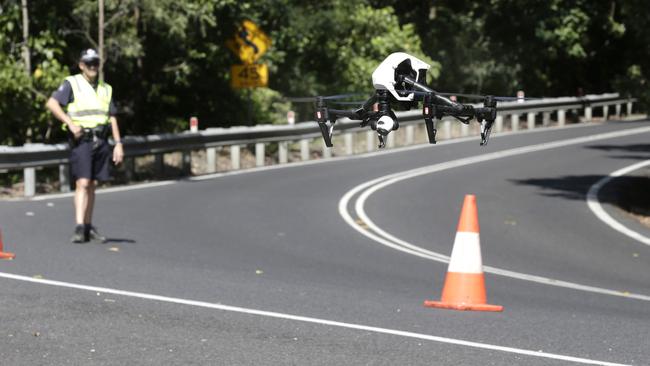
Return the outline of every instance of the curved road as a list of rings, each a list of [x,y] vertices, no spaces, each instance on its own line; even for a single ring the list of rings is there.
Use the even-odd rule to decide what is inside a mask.
[[[16,252],[16,260],[0,262],[0,359],[12,365],[144,364],[149,365],[330,365],[334,364],[409,365],[510,365],[619,364],[650,365],[650,247],[613,230],[591,212],[585,199],[591,186],[614,171],[649,158],[650,121],[612,123],[493,136],[488,147],[479,148],[477,138],[351,158],[188,180],[138,189],[100,193],[95,222],[111,239],[107,244],[68,244],[73,214],[71,197],[52,197],[31,201],[0,202],[0,222],[6,251]],[[460,312],[422,307],[423,300],[440,296],[463,196],[476,193],[489,303],[505,306],[503,313]],[[650,237],[650,232],[610,206],[607,185],[599,196],[606,211],[632,229]]]

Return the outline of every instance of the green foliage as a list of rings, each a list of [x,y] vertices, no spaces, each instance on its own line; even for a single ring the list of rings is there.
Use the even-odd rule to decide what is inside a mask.
[[[23,144],[26,140],[39,141],[46,141],[55,132],[49,115],[44,107],[47,98],[52,90],[56,88],[65,75],[65,70],[58,60],[61,55],[60,50],[64,45],[50,30],[35,27],[29,42],[31,50],[31,60],[32,70],[28,73],[21,55],[22,38],[20,6],[18,2],[10,1],[2,1],[0,7],[0,144]]]
[[[372,70],[390,53],[403,50],[431,63],[430,81],[436,90],[511,95],[523,88],[528,95],[553,96],[616,91],[639,98],[642,108],[650,105],[648,82],[650,67],[650,34],[644,17],[638,15],[648,6],[644,0],[571,1],[549,0],[495,0],[480,2],[465,0],[335,0],[324,1],[272,0],[247,1],[225,0],[105,0],[105,80],[113,85],[121,129],[127,134],[174,132],[187,129],[189,116],[199,116],[202,128],[249,124],[285,123],[288,109],[298,110],[298,120],[311,119],[310,105],[292,105],[282,97],[373,91],[370,82]],[[32,0],[28,1],[31,68],[27,73],[22,54],[22,23],[19,0],[0,0],[0,144],[20,145],[27,140],[53,142],[63,137],[56,122],[42,105],[67,74],[76,73],[79,50],[97,46],[98,0]],[[241,63],[224,44],[235,35],[239,22],[250,18],[271,37],[273,44],[258,62],[269,65],[269,87],[234,91],[230,86],[230,66]]]

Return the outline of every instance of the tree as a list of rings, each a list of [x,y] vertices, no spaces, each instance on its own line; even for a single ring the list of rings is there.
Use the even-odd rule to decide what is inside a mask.
[[[47,141],[53,130],[50,117],[43,106],[50,92],[58,85],[66,70],[58,60],[64,44],[56,37],[46,22],[41,22],[36,19],[48,19],[53,11],[49,4],[39,3],[40,7],[29,7],[26,1],[19,4],[15,1],[0,1],[0,122],[0,144],[22,144],[28,139],[35,141]],[[31,20],[26,16],[27,12],[32,15]]]

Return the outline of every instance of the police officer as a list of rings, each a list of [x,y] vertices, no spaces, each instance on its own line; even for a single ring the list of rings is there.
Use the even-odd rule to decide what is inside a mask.
[[[115,117],[116,111],[112,99],[112,89],[109,84],[98,81],[99,55],[94,49],[85,49],[81,54],[78,65],[81,73],[67,77],[63,83],[52,95],[45,105],[62,124],[68,132],[71,149],[70,160],[71,172],[76,185],[74,197],[75,216],[76,226],[71,241],[75,243],[82,243],[91,240],[105,242],[106,238],[100,235],[92,224],[92,218],[95,199],[95,190],[98,181],[105,181],[110,178],[109,169],[110,159],[116,164],[122,163],[124,153],[117,121]],[[112,151],[107,141],[110,132],[116,145]]]

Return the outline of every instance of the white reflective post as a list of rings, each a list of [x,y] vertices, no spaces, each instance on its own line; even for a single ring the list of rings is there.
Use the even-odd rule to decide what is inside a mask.
[[[367,151],[370,152],[374,150],[375,138],[375,131],[371,130],[370,130],[366,132],[366,137]]]
[[[461,136],[464,137],[469,135],[469,125],[467,124],[461,123]]]
[[[354,152],[353,139],[354,141],[354,134],[352,133],[345,133],[344,136],[345,146],[345,150],[347,155],[352,155]]]
[[[70,191],[69,170],[69,168],[67,164],[60,164],[59,167],[59,176],[60,188],[60,192],[65,193]]]
[[[502,132],[503,128],[503,116],[498,114],[495,120],[495,127],[494,125],[495,131],[496,133]]]
[[[257,167],[261,167],[265,165],[265,144],[263,143],[256,143],[255,146],[256,166]]]
[[[239,170],[240,168],[240,153],[241,147],[238,145],[231,145],[230,147],[231,163],[231,169],[234,170]]]
[[[441,121],[443,124],[443,128],[445,139],[451,139],[452,137],[452,121],[448,119],[445,119]]]
[[[535,128],[535,113],[533,112],[528,112],[527,115],[527,129],[531,130]]]
[[[558,117],[558,126],[564,126],[566,122],[566,110],[561,109],[557,111]]]
[[[24,168],[23,172],[24,174],[24,197],[32,197],[35,195],[36,175],[34,166],[28,168]]]
[[[542,121],[543,127],[548,127],[550,124],[550,112],[546,111],[548,112],[543,112],[543,123]]]
[[[591,122],[592,120],[592,107],[590,106],[586,106],[584,110],[584,116],[585,122]]]
[[[310,157],[309,154],[309,146],[310,140],[308,139],[301,139],[300,142],[301,160],[304,161],[308,161]]]
[[[414,138],[415,126],[411,124],[411,125],[406,126],[406,145],[412,145],[414,142]]]
[[[389,148],[393,148],[395,145],[395,134],[396,133],[392,132],[387,136],[386,147]]]
[[[322,158],[326,159],[332,157],[332,149],[326,146],[325,142],[322,138]]]
[[[515,114],[511,115],[511,130],[514,131],[518,131],[519,127],[519,116],[518,114]]]
[[[604,105],[603,108],[603,115],[604,121],[606,121],[608,120],[609,112],[609,105]]]
[[[284,164],[288,163],[288,142],[284,141],[278,143],[278,160],[280,164]]]
[[[208,173],[215,173],[216,171],[216,149],[215,147],[211,147],[206,149],[206,166],[207,164],[206,171]]]
[[[616,104],[615,107],[615,115],[617,119],[620,118],[621,114],[621,104]]]

